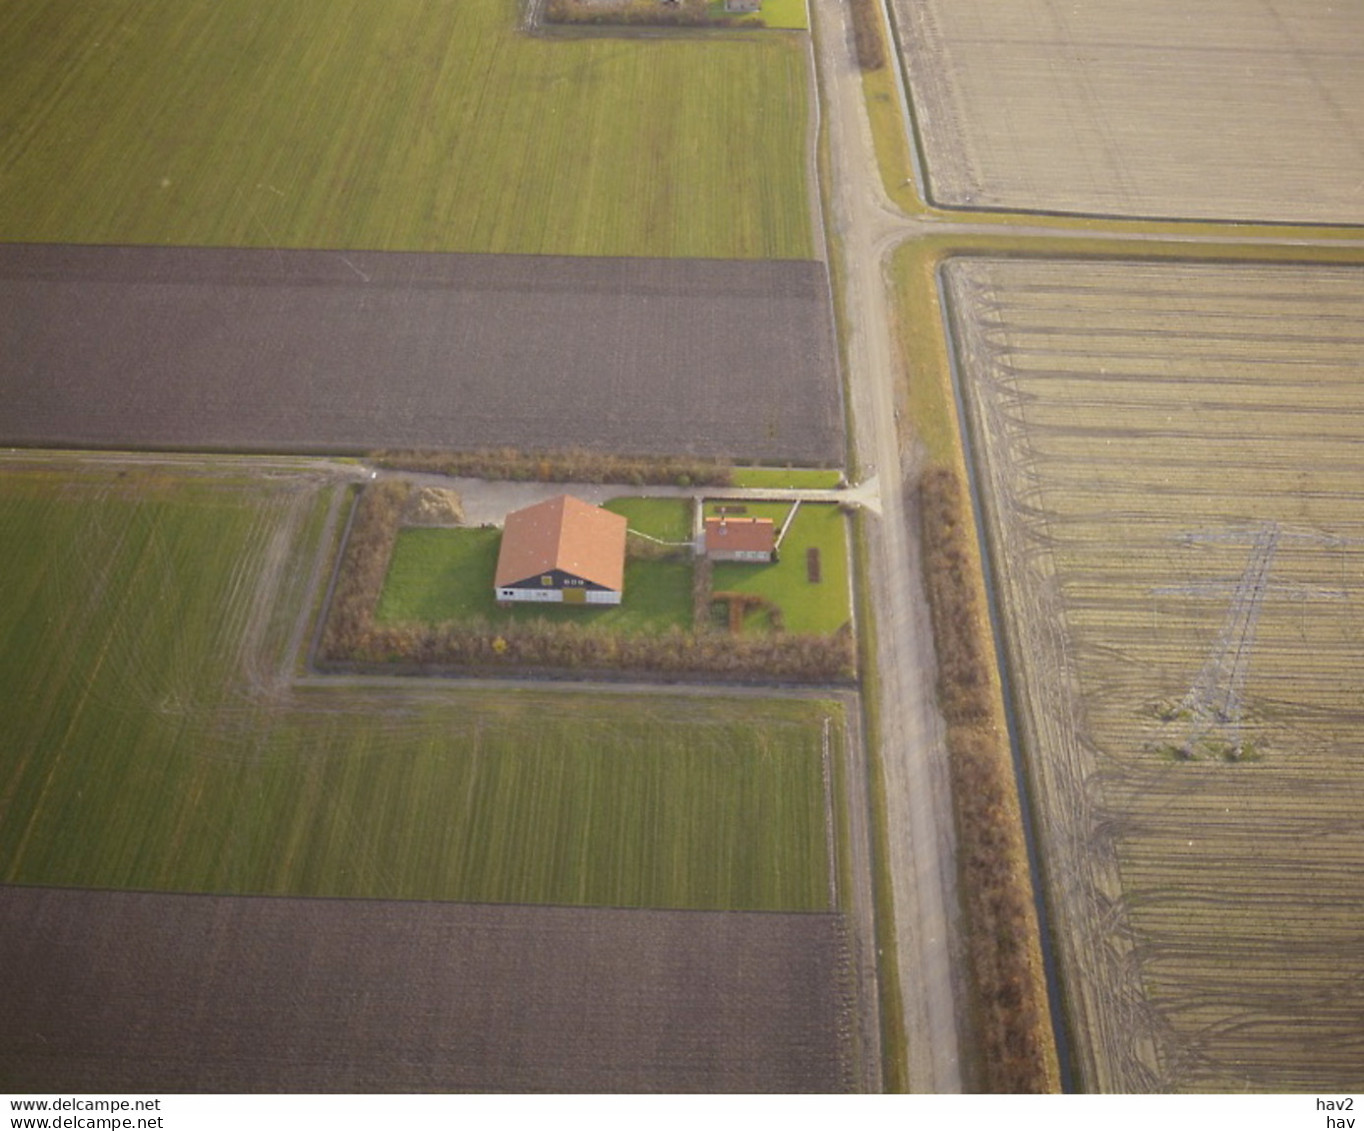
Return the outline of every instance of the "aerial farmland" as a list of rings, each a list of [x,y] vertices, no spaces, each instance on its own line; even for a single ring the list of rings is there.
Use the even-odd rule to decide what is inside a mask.
[[[1045,871],[1088,1077],[1104,1090],[1306,1089],[1355,1075],[1358,1049],[1358,916],[1351,893],[1364,858],[1358,815],[1364,787],[1357,756],[1364,629],[1364,406],[1357,377],[1364,355],[1357,330],[1364,276],[1357,268],[1108,262],[951,259],[943,271],[1016,691],[1015,706],[1043,831]]]
[[[744,14],[711,4],[309,0],[32,0],[0,11],[0,405],[0,770],[0,1086],[12,1091],[1225,1092],[1350,1090],[1360,1062],[1361,649],[1364,637],[1363,28],[1357,6],[1221,0],[1211,5],[765,0]],[[625,558],[603,606],[508,604],[493,583],[507,516],[564,493],[626,516]],[[762,534],[739,558],[707,555],[707,519]],[[554,590],[558,567],[517,576],[516,594]]]
[[[311,666],[359,488],[379,474],[353,458],[376,448],[561,450],[662,460],[693,455],[837,467],[842,461],[841,396],[808,146],[812,79],[805,33],[653,37],[542,35],[504,0],[363,5],[75,5],[52,0],[0,15],[5,250],[4,440],[32,447],[6,455],[0,506],[8,596],[0,607],[6,740],[0,762],[5,963],[2,1084],[8,1088],[754,1091],[868,1088],[879,1077],[871,936],[851,914],[869,867],[846,814],[858,752],[856,693],[601,688],[316,672]],[[195,1019],[130,1051],[116,1030],[168,1012]],[[188,950],[162,931],[167,922],[206,945]],[[283,1006],[273,988],[284,970],[299,989]],[[39,450],[39,445],[119,449],[104,455]],[[367,1007],[356,1011],[353,976],[363,967]],[[123,942],[77,955],[96,936]]]

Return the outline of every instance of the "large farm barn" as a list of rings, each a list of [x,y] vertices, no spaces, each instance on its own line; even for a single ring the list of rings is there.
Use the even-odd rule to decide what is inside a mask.
[[[499,601],[557,602],[567,604],[620,604],[624,583],[627,518],[566,495],[510,513],[506,518],[493,585]]]

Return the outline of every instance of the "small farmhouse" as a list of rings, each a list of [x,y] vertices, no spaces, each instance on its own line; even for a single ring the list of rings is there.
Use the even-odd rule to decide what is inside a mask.
[[[724,11],[731,13],[755,13],[761,11],[761,0],[725,0]]]
[[[495,595],[499,602],[527,601],[578,604],[620,604],[623,590],[627,519],[565,494],[507,515],[495,575]]]
[[[706,518],[703,532],[705,557],[718,561],[737,561],[770,562],[775,559],[775,531],[773,519],[764,518],[722,516]]]

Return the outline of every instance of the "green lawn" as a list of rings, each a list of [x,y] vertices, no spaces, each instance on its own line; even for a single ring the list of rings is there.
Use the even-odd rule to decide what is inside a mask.
[[[604,509],[626,516],[630,530],[667,542],[682,542],[691,540],[692,530],[690,501],[682,499],[637,497],[624,497],[608,501]]]
[[[127,476],[7,470],[0,482],[0,735],[0,882],[169,890],[720,908],[821,909],[828,905],[820,729],[839,709],[828,703],[467,692],[447,681],[292,687],[274,680],[301,606],[330,495],[306,478],[238,482],[155,473]]]
[[[793,29],[808,29],[808,14],[806,0],[763,0],[762,13],[765,26],[770,28]]]
[[[569,622],[625,632],[662,632],[673,626],[686,629],[691,627],[692,599],[692,565],[690,560],[627,560],[624,597],[620,606],[566,606],[554,604],[523,604],[501,609],[494,598],[493,581],[502,531],[489,528],[410,528],[400,531],[377,612],[380,623],[422,622],[431,624],[477,617],[495,625],[540,619]]]
[[[733,486],[747,488],[778,488],[835,489],[843,479],[842,472],[836,469],[755,467],[751,468],[735,468],[732,473]]]
[[[786,631],[796,633],[831,633],[850,620],[851,612],[846,543],[846,522],[838,507],[831,504],[803,504],[780,547],[780,561],[771,564],[715,563],[711,585],[715,591],[731,590],[761,595],[781,607]],[[786,503],[749,505],[748,514],[755,517],[771,516],[779,525],[789,507]],[[807,551],[811,546],[820,549],[821,579],[817,584],[808,580]]]
[[[805,0],[762,0],[760,16],[748,17],[756,21],[760,18],[762,26],[774,29],[808,30],[808,12]],[[710,0],[709,9],[717,19],[725,18],[727,14],[724,9],[724,0]]]
[[[530,37],[516,30],[522,6],[515,0],[25,0],[0,6],[0,240],[299,247],[591,255],[806,258],[813,254],[806,177],[807,58],[804,43],[792,36]]]

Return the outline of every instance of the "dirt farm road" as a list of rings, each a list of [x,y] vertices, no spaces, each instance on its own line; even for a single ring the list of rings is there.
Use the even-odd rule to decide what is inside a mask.
[[[847,6],[835,0],[814,0],[820,86],[834,173],[831,187],[833,234],[842,263],[849,397],[856,453],[864,471],[879,478],[883,517],[869,521],[871,602],[876,609],[882,764],[885,780],[889,861],[897,954],[891,958],[898,967],[908,1054],[907,1085],[914,1092],[959,1092],[965,1087],[960,1066],[954,954],[958,952],[953,828],[943,727],[936,707],[934,652],[917,546],[905,491],[909,468],[899,439],[891,325],[882,263],[894,245],[911,233],[883,197],[862,102],[861,78],[852,51]]]

